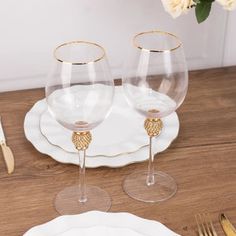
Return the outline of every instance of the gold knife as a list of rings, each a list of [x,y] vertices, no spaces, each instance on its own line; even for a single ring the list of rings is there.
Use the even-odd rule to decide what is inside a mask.
[[[220,222],[224,231],[227,236],[236,236],[236,231],[234,227],[225,215],[226,214],[221,213],[223,214],[220,214]]]
[[[3,130],[2,124],[1,121],[1,116],[0,119],[0,143],[3,155],[6,165],[8,173],[9,174],[13,173],[14,169],[14,157],[12,152],[10,148],[7,146],[5,136]]]

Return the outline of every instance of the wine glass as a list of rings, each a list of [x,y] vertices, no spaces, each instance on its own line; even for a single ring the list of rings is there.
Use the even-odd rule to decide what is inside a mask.
[[[90,131],[101,123],[108,115],[113,102],[114,90],[114,84],[106,57],[105,50],[99,45],[93,42],[81,41],[71,41],[63,44],[57,47],[54,52],[54,65],[48,79],[46,87],[46,97],[49,110],[53,117],[64,127],[72,131],[72,141],[78,151],[78,156],[80,165],[79,178],[79,185],[68,187],[57,194],[55,201],[55,208],[61,214],[75,214],[91,210],[107,211],[111,205],[111,200],[107,192],[95,186],[90,186],[85,184],[85,169],[86,151],[92,139]]]
[[[155,30],[137,34],[133,39],[132,45],[125,65],[123,77],[123,85],[125,94],[130,105],[138,112],[146,118],[144,125],[150,140],[149,151],[149,162],[147,171],[135,172],[125,178],[123,185],[124,191],[132,198],[145,202],[158,202],[166,200],[173,196],[177,190],[177,185],[172,177],[163,172],[154,170],[154,156],[152,142],[159,140],[152,137],[158,136],[161,132],[163,125],[161,118],[168,116],[178,108],[183,102],[187,92],[188,84],[188,73],[183,48],[179,39],[174,35],[170,33]]]

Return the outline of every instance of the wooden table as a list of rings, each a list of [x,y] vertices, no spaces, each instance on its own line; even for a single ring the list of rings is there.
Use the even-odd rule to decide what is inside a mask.
[[[89,169],[87,173],[87,182],[101,187],[108,191],[113,199],[111,212],[129,212],[142,217],[160,221],[181,235],[196,235],[196,225],[194,221],[194,214],[201,212],[210,212],[219,235],[223,235],[218,219],[218,214],[224,211],[236,226],[236,67],[223,68],[190,72],[190,81],[188,94],[184,103],[178,111],[181,124],[179,135],[169,149],[159,155],[155,162],[156,168],[166,172],[176,179],[178,186],[178,192],[171,200],[156,204],[149,204],[136,201],[130,198],[123,192],[121,184],[125,176],[134,171],[146,168],[147,163],[134,164],[118,169],[105,168]],[[49,157],[38,152],[24,137],[23,122],[26,113],[36,101],[44,97],[44,89],[37,89],[24,91],[8,92],[0,94],[0,112],[8,142],[15,154],[16,168],[14,174],[7,175],[5,165],[0,153],[0,236],[16,236],[21,235],[31,227],[48,221],[58,216],[53,205],[55,194],[66,186],[70,186],[76,182],[78,166],[60,164]]]

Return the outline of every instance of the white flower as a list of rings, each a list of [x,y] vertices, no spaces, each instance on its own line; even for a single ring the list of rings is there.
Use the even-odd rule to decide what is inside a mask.
[[[225,8],[223,9],[229,10],[233,10],[236,6],[236,0],[215,0]]]
[[[168,13],[172,15],[173,18],[175,18],[179,16],[183,13],[187,13],[191,6],[195,5],[194,1],[192,0],[162,0],[162,3],[165,9]]]

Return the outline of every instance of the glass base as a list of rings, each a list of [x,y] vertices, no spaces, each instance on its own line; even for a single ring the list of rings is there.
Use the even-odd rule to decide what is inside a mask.
[[[177,190],[177,186],[173,178],[165,173],[163,172],[158,171],[154,173],[154,177],[155,181],[154,184],[148,186],[146,183],[147,176],[147,172],[137,172],[133,173],[126,177],[123,184],[123,188],[126,193],[132,198],[143,202],[149,202],[151,203],[164,201],[174,196]]]
[[[56,195],[55,202],[54,202],[57,212],[62,215],[67,215],[78,214],[84,212],[95,210],[102,211],[107,211],[110,209],[111,205],[111,199],[107,192],[97,187],[93,186],[86,186],[87,201],[83,203],[79,202],[79,189],[78,185],[74,185],[76,186],[71,186],[64,189]]]

